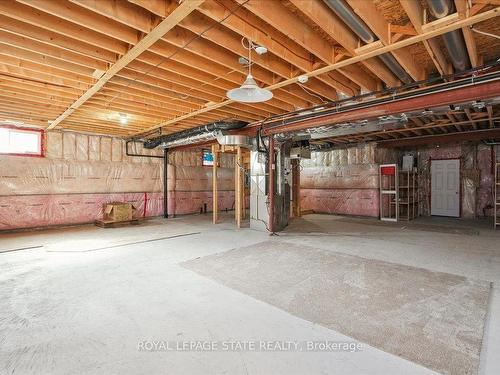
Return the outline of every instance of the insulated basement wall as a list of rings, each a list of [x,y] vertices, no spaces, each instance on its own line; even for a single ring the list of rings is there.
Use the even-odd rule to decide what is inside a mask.
[[[494,197],[493,183],[494,175],[494,170],[491,163],[495,161],[495,154],[499,152],[493,148],[482,143],[464,143],[462,144],[446,145],[438,147],[418,148],[419,149],[408,151],[418,157],[419,187],[421,195],[420,213],[425,216],[430,215],[430,165],[432,159],[460,159],[461,181],[461,216],[465,218],[470,218],[488,216],[492,216],[493,212],[492,208]]]
[[[380,160],[384,163],[397,162],[397,152],[390,150],[377,150],[374,144],[367,144],[362,146],[323,152],[313,152],[310,159],[301,159],[301,210],[310,210],[323,213],[366,216],[379,217],[379,185],[378,168]]]
[[[430,164],[432,159],[461,159],[461,217],[468,218],[492,216],[493,194],[493,174],[492,161],[499,152],[482,143],[465,143],[405,150],[381,149],[370,144],[359,147],[312,153],[311,160],[301,160],[301,201],[302,209],[325,213],[379,217],[379,195],[378,168],[380,164],[401,163],[403,154],[410,153],[416,157],[418,168],[418,180],[420,195],[420,213],[424,216],[430,216]]]
[[[125,143],[122,139],[69,132],[52,131],[45,134],[45,157],[9,156],[0,154],[0,230],[86,223],[102,218],[103,203],[116,201],[132,203],[136,209],[135,217],[144,217],[161,215],[163,211],[162,180],[162,159],[134,157],[127,157],[125,151]],[[162,154],[161,150],[143,150],[140,144],[134,144],[134,152],[149,154]]]
[[[202,150],[178,151],[169,152],[169,164],[167,173],[168,177],[168,207],[169,215],[179,215],[204,212],[205,208],[207,212],[211,212],[213,208],[212,179],[212,174],[213,168],[210,166],[202,166]],[[218,205],[220,211],[234,209],[234,155],[221,153],[220,156],[220,165],[218,169],[218,190],[219,194]]]

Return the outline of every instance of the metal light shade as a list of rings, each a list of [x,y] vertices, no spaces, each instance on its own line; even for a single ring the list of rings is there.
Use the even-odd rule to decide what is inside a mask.
[[[252,103],[263,102],[269,100],[273,97],[273,93],[269,90],[258,87],[252,75],[250,73],[241,87],[227,91],[227,97],[232,100],[239,102]]]

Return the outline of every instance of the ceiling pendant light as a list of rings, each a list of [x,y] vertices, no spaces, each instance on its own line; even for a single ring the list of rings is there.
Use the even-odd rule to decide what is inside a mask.
[[[249,40],[249,48],[248,46],[249,54],[248,65],[249,71],[247,76],[243,84],[238,88],[232,89],[227,92],[227,97],[230,99],[238,102],[253,103],[263,102],[269,100],[273,97],[273,93],[269,90],[261,88],[258,86],[251,73],[252,60],[251,59],[251,52],[254,47],[252,42]],[[263,48],[258,52],[259,54],[264,53]]]
[[[123,125],[126,125],[128,121],[128,117],[127,114],[121,113],[119,115],[120,119],[120,123]]]

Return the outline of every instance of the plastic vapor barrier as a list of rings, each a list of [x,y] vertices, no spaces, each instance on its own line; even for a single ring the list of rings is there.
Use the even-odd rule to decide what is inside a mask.
[[[169,156],[168,185],[168,202],[169,214],[179,215],[212,211],[213,207],[212,180],[213,167],[209,166],[202,166],[202,149],[190,151],[181,151],[169,152]],[[230,154],[220,154],[220,165],[218,169],[218,207],[221,211],[234,209],[234,204],[235,200],[234,191],[235,186],[234,179],[234,155]]]
[[[493,187],[493,177],[492,165],[494,154],[491,147],[480,143],[464,143],[454,145],[419,149],[416,152],[418,156],[418,176],[420,195],[421,199],[420,204],[420,211],[422,215],[426,216],[430,215],[431,211],[430,203],[431,199],[431,176],[430,169],[432,160],[447,159],[460,159],[460,172],[461,217],[468,218],[472,218],[492,215],[493,196],[494,192]]]
[[[370,216],[379,216],[378,167],[376,160],[382,157],[388,158],[388,155],[378,155],[379,151],[371,143],[367,145],[323,152],[313,152],[310,159],[301,160],[301,206],[303,210],[311,210],[324,213],[349,215]]]
[[[124,140],[101,136],[93,136],[76,133],[51,131],[47,133],[45,141],[46,149],[45,157],[10,156],[0,155],[0,230],[86,223],[102,218],[103,204],[114,201],[127,202],[134,204],[136,217],[158,216],[163,212],[162,181],[162,159],[154,158],[130,157],[126,156]],[[133,152],[162,155],[162,150],[143,150],[140,144],[136,144]]]

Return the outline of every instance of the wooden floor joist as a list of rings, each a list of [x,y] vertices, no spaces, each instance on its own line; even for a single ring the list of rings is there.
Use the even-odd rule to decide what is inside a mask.
[[[418,35],[390,44],[381,47],[367,52],[315,70],[304,74],[304,76],[311,77],[316,77],[334,70],[342,68],[380,55],[386,53],[441,35],[445,33],[465,27],[496,17],[500,16],[500,6],[493,9],[468,18],[459,20],[440,26],[432,27],[432,24],[427,24],[428,30]],[[159,128],[177,123],[177,122],[191,117],[200,114],[216,109],[221,108],[233,102],[232,100],[225,100],[225,101],[217,103],[170,120],[164,121],[146,130],[149,131]],[[293,84],[297,82],[297,78],[291,78],[266,87],[269,90],[275,90]]]
[[[186,17],[205,0],[190,0],[182,3],[175,9],[157,26],[153,29],[102,75],[95,84],[82,95],[69,107],[50,124],[47,129],[52,129],[59,125],[64,120],[102,88],[107,82],[121,70],[165,35],[170,30],[177,25],[180,21]]]
[[[138,135],[161,127],[164,134],[228,118],[257,123],[269,117],[308,107],[363,92],[398,86],[402,83],[377,56],[389,52],[413,78],[418,79],[435,74],[450,74],[456,72],[439,36],[451,30],[459,30],[462,34],[472,67],[500,57],[500,45],[493,38],[473,32],[469,26],[473,24],[492,35],[500,35],[500,23],[493,20],[498,14],[498,1],[453,0],[456,12],[436,21],[429,14],[426,3],[410,0],[345,0],[345,5],[365,22],[378,40],[370,44],[360,41],[353,28],[347,24],[322,0],[153,0],[1,0],[0,8],[0,121],[22,118],[26,124],[50,129],[59,128],[124,136]],[[240,86],[249,71],[241,57],[247,58],[248,40],[268,50],[263,56],[252,51],[252,72],[259,86],[273,90],[274,98],[263,103],[241,103],[227,100],[227,91]],[[412,135],[451,131],[454,126],[428,129],[408,130]],[[389,139],[406,135],[406,130],[379,136]],[[300,75],[308,76],[308,82],[299,85],[296,78]],[[486,122],[472,124],[478,128],[498,125]],[[492,105],[490,117],[498,116],[497,105]],[[120,113],[127,116],[127,124],[120,123]],[[349,142],[348,137],[334,142]],[[457,116],[456,122],[466,120]]]

